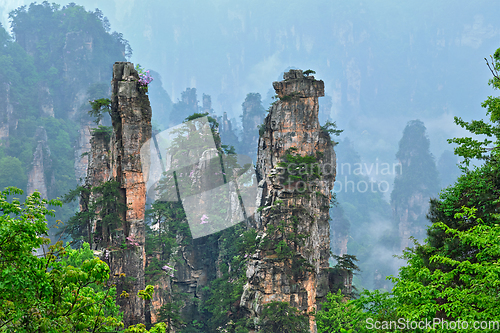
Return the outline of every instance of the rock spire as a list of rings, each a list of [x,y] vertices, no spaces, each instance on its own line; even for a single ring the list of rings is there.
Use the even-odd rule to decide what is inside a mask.
[[[272,83],[278,98],[265,119],[264,128],[259,140],[257,163],[258,192],[257,203],[258,210],[254,225],[261,240],[259,248],[248,262],[247,275],[248,280],[241,299],[241,305],[247,308],[254,317],[258,317],[264,305],[272,301],[284,301],[297,308],[305,314],[317,309],[329,290],[329,208],[336,172],[336,160],[331,139],[327,131],[321,128],[318,119],[318,97],[324,96],[324,82],[311,76],[305,76],[301,70],[291,70],[283,74],[284,81]],[[316,327],[313,317],[309,319],[311,332],[316,332]]]

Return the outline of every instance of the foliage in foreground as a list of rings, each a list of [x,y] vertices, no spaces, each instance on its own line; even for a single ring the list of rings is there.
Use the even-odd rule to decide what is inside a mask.
[[[499,173],[500,119],[500,97],[490,97],[482,105],[487,108],[488,122],[481,120],[468,123],[457,117],[455,122],[475,134],[485,134],[488,138],[482,142],[467,137],[449,140],[459,145],[455,150],[456,154],[464,158],[463,173],[454,185],[443,190],[439,200],[432,200],[430,209],[429,218],[433,224],[427,230],[427,238],[423,244],[415,243],[415,247],[403,252],[408,264],[400,269],[398,277],[391,277],[394,287],[391,293],[363,292],[360,299],[343,304],[330,294],[327,304],[317,313],[319,332],[350,330],[358,332],[372,331],[383,332],[427,331],[454,332],[458,330],[492,332],[500,328],[500,275],[500,230],[498,208],[500,193]],[[496,89],[500,88],[500,48],[495,54],[491,70],[494,76],[490,82]],[[472,158],[480,158],[486,162],[480,167],[468,169]],[[436,324],[429,327],[408,327],[409,323],[418,323],[422,321]],[[340,315],[348,307],[353,307],[348,315],[350,322]],[[362,310],[363,316],[354,316]],[[486,147],[493,142],[494,148]]]
[[[273,333],[277,332],[286,333],[309,333],[309,322],[308,317],[300,313],[298,309],[289,305],[287,302],[272,301],[264,306],[260,319],[260,333]]]
[[[115,302],[116,292],[115,287],[109,284],[110,270],[107,264],[94,256],[87,242],[78,250],[74,250],[58,241],[55,245],[48,246],[51,240],[45,237],[47,232],[46,215],[52,216],[55,212],[46,208],[47,205],[60,206],[61,201],[41,199],[39,192],[35,192],[22,203],[17,199],[8,200],[8,196],[22,195],[23,191],[10,187],[0,193],[0,332],[102,332],[117,331],[123,328],[122,317]],[[139,292],[144,299],[151,298],[153,287],[149,286],[144,290]],[[128,327],[124,332],[148,332],[140,325]],[[157,333],[165,332],[165,323],[160,323],[149,331]]]

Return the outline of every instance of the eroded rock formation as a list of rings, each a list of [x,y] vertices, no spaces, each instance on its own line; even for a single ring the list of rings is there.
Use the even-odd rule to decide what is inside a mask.
[[[50,150],[47,143],[47,134],[45,129],[41,126],[37,128],[35,136],[37,143],[35,151],[33,155],[33,160],[31,168],[28,173],[28,177],[27,190],[28,194],[32,194],[36,190],[38,190],[43,198],[47,198],[49,196],[48,189],[51,185],[50,180],[52,179],[47,179],[46,170],[51,168]]]
[[[12,118],[13,111],[13,107],[10,101],[10,88],[9,84],[3,84],[0,90],[0,99],[4,101],[0,106],[0,146],[8,145],[9,139],[9,133],[10,133],[9,129]]]
[[[426,237],[425,233],[428,223],[426,216],[429,205],[429,199],[437,194],[439,190],[439,178],[433,155],[430,152],[430,142],[427,136],[425,124],[419,120],[409,121],[403,132],[403,136],[399,143],[399,149],[396,156],[401,166],[395,176],[394,187],[391,196],[391,204],[393,211],[394,220],[399,230],[400,251],[412,245],[411,236],[421,241]]]
[[[86,183],[88,187],[96,186],[110,180],[115,180],[119,183],[120,200],[129,209],[118,211],[122,222],[111,233],[107,226],[101,225],[96,220],[93,227],[94,232],[101,233],[100,238],[97,234],[98,249],[102,251],[103,258],[108,262],[112,274],[119,277],[117,281],[117,291],[119,296],[124,290],[129,296],[119,298],[118,302],[124,314],[124,321],[126,325],[144,322],[144,300],[138,297],[137,293],[140,289],[144,289],[144,269],[146,261],[144,245],[145,240],[144,227],[144,221],[146,197],[146,190],[143,174],[148,172],[149,164],[141,162],[141,147],[151,136],[151,110],[148,98],[144,89],[140,87],[138,74],[132,63],[124,62],[116,62],[113,67],[111,114],[113,128],[111,134],[103,132],[94,134],[91,141],[91,150],[89,156],[89,165]],[[148,156],[143,156],[144,160],[148,160]]]
[[[324,96],[324,83],[311,76],[305,76],[301,70],[291,70],[284,74],[284,81],[272,83],[280,100],[274,104],[265,120],[264,130],[259,140],[257,163],[257,176],[259,183],[259,192],[257,200],[258,211],[255,226],[261,239],[260,247],[248,262],[247,275],[248,280],[241,298],[241,305],[249,310],[253,316],[258,317],[264,305],[272,301],[286,301],[304,313],[318,309],[318,304],[324,300],[329,289],[328,264],[330,246],[329,231],[329,207],[336,171],[336,161],[332,143],[328,133],[321,129],[318,119],[318,97]],[[310,332],[316,332],[316,324],[310,316]]]

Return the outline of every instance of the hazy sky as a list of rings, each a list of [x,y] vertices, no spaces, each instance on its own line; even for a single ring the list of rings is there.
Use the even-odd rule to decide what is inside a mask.
[[[89,10],[99,7],[110,20],[112,30],[122,32],[133,48],[132,61],[160,73],[164,88],[175,103],[187,87],[197,87],[199,100],[204,92],[211,95],[215,113],[225,112],[238,120],[246,93],[259,92],[265,100],[274,80],[278,80],[283,71],[291,67],[316,70],[316,78],[325,80],[325,92],[334,101],[330,116],[345,131],[343,135],[351,138],[363,159],[370,161],[377,159],[392,162],[404,127],[409,120],[420,118],[428,128],[432,152],[438,157],[447,146],[445,139],[465,133],[452,123],[456,114],[466,119],[483,118],[485,113],[480,104],[488,95],[495,94],[487,84],[490,74],[483,59],[500,47],[500,7],[489,1],[356,1],[240,1],[218,0],[207,1],[191,0],[174,1],[158,0],[83,0],[75,2]],[[20,0],[0,0],[0,13],[3,25],[8,27],[8,13],[17,7],[31,2]]]

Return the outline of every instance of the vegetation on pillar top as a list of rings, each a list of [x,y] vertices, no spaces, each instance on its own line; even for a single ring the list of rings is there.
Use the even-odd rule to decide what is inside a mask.
[[[308,77],[310,74],[315,74],[317,73],[313,70],[309,69],[305,71],[304,70],[303,75]]]
[[[91,133],[93,137],[103,136],[104,138],[104,140],[109,140],[111,137],[113,130],[112,126],[108,126],[98,125],[98,127],[96,128],[91,129]]]
[[[149,73],[151,71],[147,70],[143,70],[145,69],[140,66],[140,64],[137,64],[135,68],[135,69],[138,73],[139,77],[139,81],[140,89],[147,93],[148,91],[148,86],[153,80],[153,79]]]

